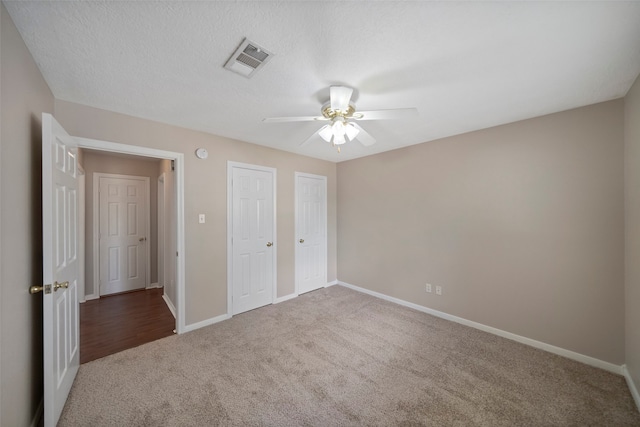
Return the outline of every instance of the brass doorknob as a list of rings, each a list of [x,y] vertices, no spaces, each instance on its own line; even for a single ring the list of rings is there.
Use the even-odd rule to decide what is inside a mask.
[[[267,242],[266,246],[269,247],[270,247],[274,244],[271,242]]]
[[[32,285],[29,289],[30,294],[35,294],[43,291],[44,287],[43,286],[39,286],[35,285],[33,287]]]
[[[299,242],[300,243],[304,243],[304,239],[300,239]]]
[[[57,280],[54,284],[53,289],[54,287],[54,291],[56,291],[61,288],[67,289],[69,285],[69,282],[67,281],[60,283],[58,283]]]
[[[139,241],[142,242],[147,240],[146,237],[143,237],[139,238]]]

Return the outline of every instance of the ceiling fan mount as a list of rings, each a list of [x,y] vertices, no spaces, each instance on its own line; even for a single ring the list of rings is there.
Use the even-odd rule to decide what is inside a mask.
[[[350,118],[354,116],[355,110],[355,105],[353,102],[349,102],[347,110],[336,109],[335,111],[331,106],[331,102],[329,101],[322,106],[321,112],[323,117],[329,120],[331,120],[339,116],[345,118]]]
[[[374,120],[397,119],[417,115],[417,109],[411,108],[366,111],[356,112],[356,106],[351,100],[353,88],[342,86],[330,86],[330,99],[321,108],[321,116],[307,116],[267,118],[263,122],[286,122],[309,121],[330,121],[331,123],[324,126],[300,145],[305,145],[318,135],[325,141],[330,143],[340,151],[340,145],[356,139],[366,147],[375,144],[376,140],[354,121],[361,120]]]

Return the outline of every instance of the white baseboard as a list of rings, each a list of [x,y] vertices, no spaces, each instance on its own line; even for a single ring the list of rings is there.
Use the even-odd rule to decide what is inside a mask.
[[[555,354],[593,366],[619,375],[623,375],[622,366],[607,362],[569,350],[558,347],[518,335],[492,327],[432,309],[393,297],[340,281],[338,281],[338,284],[357,291],[408,307],[443,319],[448,320],[490,333]]]
[[[91,294],[87,295],[85,295],[85,302],[91,300],[99,299],[100,297],[99,295]]]
[[[162,286],[158,283],[151,283],[150,285],[145,288],[148,289],[161,288]]]
[[[163,294],[162,297],[172,314],[174,318],[177,318],[176,314],[176,310],[174,305],[170,299],[168,298],[166,294]]]
[[[622,367],[623,374],[625,378],[633,398],[639,411],[640,411],[640,394],[625,364]]]
[[[325,285],[325,289],[327,287],[333,286],[339,284],[338,280],[334,280],[334,281],[329,282]]]
[[[227,314],[224,314],[219,316],[202,321],[185,326],[184,332],[190,332],[222,321],[227,320],[231,318],[231,316]]]
[[[294,298],[298,296],[298,294],[294,293],[281,297],[275,299],[274,304],[277,304]]]
[[[44,404],[44,397],[43,397],[40,402],[32,420],[30,427],[39,427],[40,424],[43,416]]]

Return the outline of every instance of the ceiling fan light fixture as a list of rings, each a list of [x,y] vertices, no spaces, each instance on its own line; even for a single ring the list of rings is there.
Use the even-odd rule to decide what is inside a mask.
[[[325,125],[318,133],[322,139],[326,141],[327,142],[331,142],[331,139],[333,135],[332,125]]]
[[[333,145],[341,145],[345,143],[346,143],[345,135],[343,134],[334,134],[333,141]]]
[[[350,141],[354,139],[355,139],[359,132],[359,129],[356,128],[353,124],[354,123],[347,123],[345,127],[345,131],[346,135],[349,140]]]
[[[333,134],[337,136],[338,135],[344,136],[344,135],[346,131],[346,126],[345,121],[343,117],[336,117],[333,122],[332,126],[332,130]]]

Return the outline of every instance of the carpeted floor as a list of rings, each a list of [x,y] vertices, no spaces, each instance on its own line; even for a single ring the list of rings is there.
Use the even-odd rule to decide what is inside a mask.
[[[623,377],[458,324],[440,319],[336,285],[278,304],[238,315],[231,319],[184,335],[167,338],[82,365],[58,426],[212,426],[216,425],[307,426],[393,425],[470,426],[640,426],[640,417]]]

